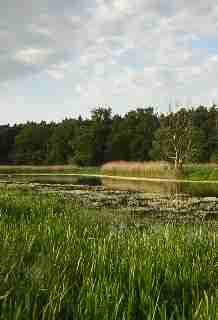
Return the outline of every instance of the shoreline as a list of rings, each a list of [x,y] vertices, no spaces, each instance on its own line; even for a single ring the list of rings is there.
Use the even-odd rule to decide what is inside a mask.
[[[96,174],[76,173],[41,173],[35,172],[37,173],[0,173],[0,177],[7,176],[16,176],[20,177],[25,176],[55,176],[70,176],[74,177],[78,176],[85,177],[102,178],[118,180],[135,181],[159,182],[180,183],[189,183],[210,184],[218,184],[218,180],[198,180],[178,179],[158,178],[137,177],[131,176],[110,175],[100,174]]]

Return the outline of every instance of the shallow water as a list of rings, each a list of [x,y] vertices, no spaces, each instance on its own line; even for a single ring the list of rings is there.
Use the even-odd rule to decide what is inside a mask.
[[[202,197],[210,196],[218,197],[218,184],[213,182],[209,183],[186,182],[154,181],[130,181],[107,179],[102,179],[103,185],[114,189],[123,190],[151,193],[168,194],[172,195],[181,194],[187,194],[193,196]]]
[[[80,185],[95,186],[103,186],[109,189],[116,190],[123,190],[128,191],[148,193],[167,194],[173,195],[186,194],[201,197],[210,196],[218,197],[218,183],[212,183],[214,182],[206,183],[189,182],[161,181],[160,180],[154,181],[148,181],[134,180],[134,181],[123,179],[102,178],[90,176],[66,175],[57,174],[53,175],[47,174],[0,174],[0,181],[14,182],[19,183],[38,183],[42,185],[47,184],[53,184],[70,185],[68,184],[82,186]]]

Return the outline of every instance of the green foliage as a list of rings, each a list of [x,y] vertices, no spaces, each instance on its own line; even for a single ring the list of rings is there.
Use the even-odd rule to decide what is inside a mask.
[[[218,169],[217,165],[211,164],[189,164],[184,166],[184,172],[183,172],[185,179],[194,180],[218,180]]]
[[[106,161],[119,160],[128,160],[130,157],[130,141],[129,136],[127,133],[127,127],[125,122],[121,116],[115,115],[113,119],[112,128],[111,127],[111,132],[108,139],[107,148],[105,152],[105,159]]]
[[[19,133],[15,138],[15,148],[16,162],[20,164],[34,164],[45,163],[46,159],[47,143],[52,131],[50,126],[45,123],[47,122],[42,122],[38,124],[30,122],[23,127]]]
[[[67,119],[55,127],[52,134],[49,139],[47,143],[47,162],[51,164],[65,164],[69,162],[73,157],[74,156],[72,144],[72,141],[75,137],[76,132],[78,124],[76,120],[71,119]]]
[[[212,153],[210,157],[210,162],[214,163],[218,163],[218,151],[216,151]]]
[[[110,108],[104,108],[100,107],[93,110],[91,114],[91,120],[84,123],[80,128],[78,132],[77,137],[73,143],[73,148],[75,152],[74,159],[77,164],[85,166],[90,165],[94,166],[99,165],[103,163],[105,159],[105,155],[109,136],[111,131],[112,120],[111,113],[112,112]]]
[[[133,224],[122,228],[114,224],[117,214],[106,211],[86,210],[57,196],[41,196],[34,194],[15,192],[6,192],[0,194],[0,244],[0,319],[49,319],[159,319],[218,319],[218,284],[217,277],[218,241],[217,232],[207,226],[163,225],[146,225],[138,230]],[[111,220],[105,219],[109,215]]]
[[[126,123],[126,130],[129,140],[130,155],[129,160],[135,161],[136,160],[142,161],[150,159],[149,152],[151,148],[155,130],[157,129],[159,125],[157,117],[154,115],[152,107],[147,109],[137,109],[136,111],[132,111],[127,114],[125,119]]]
[[[143,109],[141,108],[134,111],[129,112],[122,118],[116,115],[113,120],[112,130],[107,147],[107,155],[106,160],[109,161],[119,160],[138,161],[150,160],[149,151],[152,145],[152,141],[154,137],[154,133],[157,128],[159,124],[157,117],[153,112],[152,108]]]
[[[77,130],[75,137],[75,138],[72,142],[72,146],[74,153],[73,158],[73,162],[80,166],[88,166],[93,164],[92,161],[92,154],[93,156],[92,147],[92,138],[93,140],[92,134],[92,130],[90,121],[86,121],[85,123],[80,126]]]
[[[168,140],[169,133],[169,129],[167,128],[160,128],[156,130],[154,137],[152,148],[150,151],[150,156],[152,159],[159,160],[169,161],[169,146],[167,142]]]
[[[41,123],[28,122],[18,126],[0,126],[0,163],[8,163],[36,165],[49,164],[78,164],[84,166],[98,166],[108,161],[124,160],[129,161],[168,160],[177,155],[180,162],[202,162],[215,161],[218,148],[218,112],[215,105],[209,108],[201,106],[195,109],[182,109],[172,114],[155,114],[153,108],[140,108],[130,111],[123,116],[113,115],[111,108],[98,107],[92,110],[90,119],[67,119],[58,124],[41,122]]]
[[[2,164],[11,163],[13,162],[14,142],[16,136],[19,132],[21,128],[22,127],[18,126],[11,127],[8,125],[4,126],[0,126],[0,163]]]

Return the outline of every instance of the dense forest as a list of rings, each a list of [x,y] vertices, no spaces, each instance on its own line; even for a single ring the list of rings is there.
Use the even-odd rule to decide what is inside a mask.
[[[179,161],[200,162],[216,161],[218,157],[218,111],[215,105],[209,108],[202,106],[195,108],[181,108],[176,113],[161,114],[155,113],[153,108],[141,108],[129,112],[122,116],[112,114],[111,108],[98,107],[92,110],[90,118],[66,119],[59,123],[41,121],[41,123],[29,122],[22,124],[0,126],[0,164],[28,164],[32,165],[53,164],[75,164],[83,166],[98,166],[108,161],[125,160],[129,161],[168,160],[177,157]]]

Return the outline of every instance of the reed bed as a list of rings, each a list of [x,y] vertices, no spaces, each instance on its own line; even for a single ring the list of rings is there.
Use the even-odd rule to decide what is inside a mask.
[[[101,167],[101,172],[105,174],[125,176],[141,177],[154,178],[184,179],[191,180],[209,180],[213,181],[218,180],[218,165],[215,163],[192,163],[184,164],[182,170],[178,171],[175,170],[173,164],[168,162],[162,161],[135,162],[122,161],[116,161],[112,162],[108,162]]]
[[[47,196],[18,192],[6,191],[0,194],[0,306],[0,319],[84,319],[190,319],[218,319],[218,234],[207,226],[161,225],[149,225],[139,229],[134,225],[116,228],[114,226],[118,212],[90,210],[78,207],[77,203],[70,203],[59,196]]]
[[[164,161],[159,161],[137,162],[119,161],[115,161],[113,162],[109,162],[105,164],[101,167],[101,172],[105,174],[125,176],[147,177],[150,178],[175,178],[177,175],[172,164]]]

